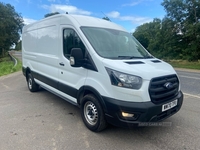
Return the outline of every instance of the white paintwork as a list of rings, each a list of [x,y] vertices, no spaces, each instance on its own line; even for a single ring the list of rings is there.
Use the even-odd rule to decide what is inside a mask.
[[[108,28],[120,30],[125,31],[123,28],[111,22],[100,19],[95,18],[86,16],[70,15],[54,15],[56,16],[49,17],[38,22],[28,25],[23,28],[23,32],[22,36],[23,40],[22,50],[22,54],[23,67],[28,67],[32,70],[41,74],[49,78],[56,80],[74,88],[78,90],[83,86],[86,85],[90,86],[97,90],[102,96],[105,96],[126,101],[139,102],[143,102],[150,101],[150,99],[148,91],[149,83],[152,78],[172,74],[176,74],[173,68],[168,64],[164,62],[160,63],[154,63],[150,61],[152,59],[148,59],[136,60],[146,63],[141,65],[131,65],[123,62],[125,60],[112,60],[103,58],[98,55],[88,41],[82,32],[80,28],[82,26],[86,26]],[[64,28],[70,28],[74,29],[84,44],[91,56],[98,70],[98,72],[93,71],[82,68],[75,68],[71,67],[68,59],[63,56],[63,49],[62,32]],[[111,68],[111,69],[129,74],[134,75],[140,76],[143,80],[142,87],[138,90],[124,88],[113,86],[111,84],[110,79],[105,67]],[[45,84],[40,81],[36,80],[37,83],[42,85],[67,98],[76,103],[78,101],[70,96],[68,96],[62,92],[55,89]],[[61,61],[66,66],[60,66],[59,64]]]

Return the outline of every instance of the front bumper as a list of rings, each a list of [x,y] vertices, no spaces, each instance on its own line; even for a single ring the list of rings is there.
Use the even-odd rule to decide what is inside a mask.
[[[105,97],[103,97],[104,103],[106,107],[105,113],[107,122],[116,126],[125,127],[137,126],[139,123],[146,122],[156,122],[161,121],[171,116],[180,110],[181,107],[183,102],[183,93],[180,91],[178,95],[173,99],[172,99],[169,101],[159,104],[155,104],[150,101],[151,102],[131,102],[123,101]],[[178,101],[176,106],[166,111],[162,112],[162,105],[170,102],[176,99],[177,99]],[[135,114],[135,116],[134,118],[130,118],[128,119],[121,116],[121,111],[133,114]]]

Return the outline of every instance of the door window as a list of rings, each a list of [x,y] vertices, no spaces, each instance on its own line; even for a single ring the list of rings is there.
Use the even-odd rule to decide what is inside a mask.
[[[83,52],[83,56],[85,53],[85,47],[83,43],[77,34],[73,29],[64,29],[63,32],[63,52],[65,57],[69,59],[71,52],[72,48],[81,48]]]

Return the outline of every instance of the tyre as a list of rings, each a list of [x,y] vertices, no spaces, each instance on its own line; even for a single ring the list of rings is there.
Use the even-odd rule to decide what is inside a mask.
[[[91,130],[92,131],[97,132],[101,131],[106,128],[107,124],[105,119],[103,110],[98,100],[93,96],[95,95],[89,94],[85,96],[84,96],[81,102],[81,114],[83,121],[87,128]]]
[[[32,76],[30,72],[27,77],[27,83],[28,87],[31,92],[35,92],[39,90],[39,85],[35,83],[33,76]]]

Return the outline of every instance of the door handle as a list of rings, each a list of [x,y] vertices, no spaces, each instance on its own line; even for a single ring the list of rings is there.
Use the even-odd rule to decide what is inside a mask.
[[[64,66],[64,63],[62,62],[60,62],[59,65]]]

